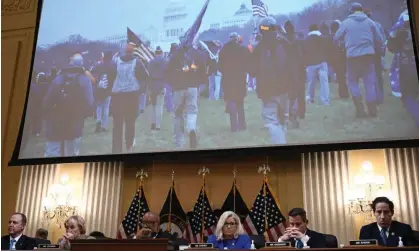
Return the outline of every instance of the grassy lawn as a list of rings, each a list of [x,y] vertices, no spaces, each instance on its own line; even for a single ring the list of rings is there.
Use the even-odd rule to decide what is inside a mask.
[[[419,132],[416,128],[412,119],[403,107],[399,99],[391,96],[390,91],[386,90],[385,103],[379,107],[378,118],[360,119],[354,119],[354,108],[351,100],[341,100],[337,95],[337,85],[331,84],[332,106],[325,106],[314,104],[308,104],[306,118],[300,122],[300,129],[289,129],[288,134],[288,144],[299,144],[320,143],[342,141],[357,141],[377,139],[393,139],[409,137],[414,138],[419,137]],[[263,125],[261,114],[261,105],[254,92],[250,92],[246,98],[245,103],[245,110],[247,122],[247,131],[236,133],[230,133],[228,114],[224,113],[224,101],[212,101],[202,98],[199,102],[198,131],[199,148],[257,146],[270,144],[269,136]],[[172,115],[164,112],[161,131],[155,132],[150,131],[151,107],[149,106],[144,113],[137,119],[136,126],[137,151],[163,151],[174,150]],[[94,118],[88,118],[85,123],[84,133],[80,151],[80,155],[110,154],[112,143],[112,117],[109,121],[109,132],[94,133],[96,124]],[[42,157],[44,152],[44,138],[42,134],[40,137],[31,137],[23,154],[26,158],[35,157]]]
[[[319,105],[318,89],[316,91],[317,99],[315,104],[307,104],[306,118],[300,122],[300,129],[289,129],[288,134],[288,144],[311,144],[344,141],[360,141],[411,138],[419,138],[419,133],[412,119],[403,106],[399,98],[391,96],[389,84],[385,84],[385,99],[384,104],[380,105],[377,118],[355,119],[354,114],[354,107],[351,100],[340,100],[337,94],[337,84],[331,83],[332,106],[325,106]],[[207,149],[252,146],[266,146],[270,144],[268,132],[264,129],[261,114],[261,103],[258,99],[255,92],[249,92],[245,100],[245,111],[247,123],[247,131],[236,133],[230,133],[229,116],[225,112],[224,101],[211,101],[205,98],[199,99],[198,132],[199,149]],[[156,132],[150,131],[151,115],[151,106],[136,120],[136,151],[147,152],[174,150],[172,115],[164,111],[161,131]],[[87,118],[85,124],[84,133],[80,151],[80,155],[94,155],[111,154],[112,142],[112,117],[109,121],[109,132],[94,133],[96,123],[93,118]],[[26,158],[43,157],[45,140],[42,136],[30,138],[27,146],[22,156]],[[385,83],[388,83],[388,74],[385,73]]]

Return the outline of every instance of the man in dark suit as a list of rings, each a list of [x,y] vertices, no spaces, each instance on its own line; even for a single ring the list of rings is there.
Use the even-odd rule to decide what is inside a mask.
[[[325,235],[311,230],[307,228],[308,222],[307,215],[305,210],[301,208],[294,208],[288,213],[289,219],[289,227],[285,231],[284,235],[281,236],[278,240],[278,242],[291,241],[291,245],[299,249],[303,248],[305,245],[311,248],[327,248],[327,244]]]
[[[152,238],[152,239],[161,238],[166,238],[172,240],[173,240],[173,236],[169,233],[161,230],[160,227],[160,219],[159,215],[156,214],[151,212],[147,212],[144,216],[142,221],[142,225],[136,236],[137,239]]]
[[[36,245],[38,248],[39,244],[51,244],[50,240],[48,240],[48,230],[41,228],[40,228],[36,230],[35,239]]]
[[[174,250],[178,250],[180,246],[184,245],[188,245],[188,242],[184,239],[178,238],[174,235],[166,231],[160,230],[160,216],[156,214],[151,212],[147,212],[143,218],[141,229],[137,233],[135,239],[168,239],[169,243],[169,246],[173,246]]]
[[[23,234],[25,228],[27,223],[27,218],[24,214],[20,213],[15,213],[9,218],[8,229],[8,235],[1,237],[1,250],[33,250],[36,245],[35,240]]]
[[[392,218],[394,214],[394,206],[393,202],[386,197],[378,197],[372,202],[372,207],[374,214],[376,218],[376,222],[366,225],[361,228],[360,233],[359,239],[374,239],[378,240],[379,245],[390,247],[397,247],[401,238],[404,246],[411,246],[416,245],[416,243],[411,226],[397,221],[393,221]]]

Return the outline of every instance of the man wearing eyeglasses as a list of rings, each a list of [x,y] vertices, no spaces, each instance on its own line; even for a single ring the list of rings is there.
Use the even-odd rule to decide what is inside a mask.
[[[166,232],[163,232],[160,228],[160,217],[156,214],[151,212],[147,212],[143,217],[141,229],[137,232],[136,237],[138,239],[150,239],[163,238],[172,239],[173,237],[170,233]]]

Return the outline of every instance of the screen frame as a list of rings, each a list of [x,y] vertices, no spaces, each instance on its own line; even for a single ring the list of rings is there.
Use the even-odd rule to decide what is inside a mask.
[[[25,101],[19,131],[12,156],[8,166],[16,166],[46,164],[73,163],[100,162],[109,162],[124,161],[130,163],[148,163],[157,160],[169,160],[182,162],[186,160],[195,161],[213,160],[221,158],[230,158],[253,155],[281,155],[285,158],[288,156],[295,156],[307,152],[316,152],[365,149],[392,148],[419,147],[419,139],[393,140],[365,141],[333,143],[327,143],[303,145],[286,145],[272,146],[250,147],[241,147],[225,149],[192,150],[161,152],[130,153],[120,154],[87,155],[85,156],[63,157],[27,158],[23,159],[19,159],[20,152],[26,116],[27,106],[29,98],[31,83],[31,79],[37,46],[40,20],[42,15],[43,0],[38,0],[36,20],[30,68]],[[419,20],[415,19],[416,14],[419,10],[415,10],[415,5],[413,0],[407,0],[407,6],[409,14],[410,27],[414,35],[413,42],[417,71],[419,76],[419,60],[418,56],[419,46],[418,42],[419,34],[417,23]]]

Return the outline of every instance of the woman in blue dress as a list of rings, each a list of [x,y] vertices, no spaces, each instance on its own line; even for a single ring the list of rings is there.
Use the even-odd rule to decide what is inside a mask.
[[[251,240],[249,236],[245,232],[238,216],[238,215],[231,211],[226,211],[221,215],[216,227],[215,234],[208,237],[208,243],[212,243],[214,248],[221,250],[228,249],[228,250],[241,249],[250,249],[251,245]]]

